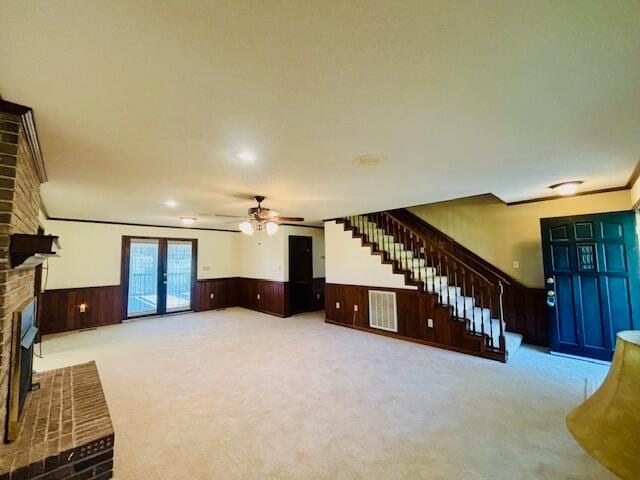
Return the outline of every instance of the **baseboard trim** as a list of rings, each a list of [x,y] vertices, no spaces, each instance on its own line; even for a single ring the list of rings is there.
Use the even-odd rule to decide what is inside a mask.
[[[484,352],[476,352],[444,344],[429,341],[412,337],[405,336],[391,332],[341,323],[329,319],[325,319],[325,323],[331,324],[373,334],[393,338],[399,340],[406,341],[423,345],[470,355],[491,360],[497,360],[506,363],[505,355],[486,351]]]
[[[611,366],[611,362],[603,360],[596,359],[574,355],[559,352],[551,351],[550,349],[549,354],[560,357],[568,358],[595,364],[607,366]]]

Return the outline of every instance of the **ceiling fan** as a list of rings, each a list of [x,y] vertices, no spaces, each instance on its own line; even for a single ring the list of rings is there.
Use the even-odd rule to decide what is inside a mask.
[[[248,214],[245,216],[239,216],[219,214],[215,214],[216,217],[229,218],[245,219],[238,226],[241,232],[251,236],[256,231],[266,231],[267,235],[272,235],[277,232],[279,222],[301,222],[305,219],[301,217],[295,217],[281,216],[277,212],[261,206],[261,203],[265,200],[264,196],[258,195],[254,197],[258,205],[248,209]]]

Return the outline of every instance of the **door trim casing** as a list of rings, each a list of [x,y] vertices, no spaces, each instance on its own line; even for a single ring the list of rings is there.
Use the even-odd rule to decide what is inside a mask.
[[[123,235],[121,245],[121,275],[120,282],[122,298],[122,319],[125,320],[171,314],[194,310],[196,302],[197,270],[198,240],[193,238],[173,237],[139,236]],[[166,258],[166,246],[168,241],[176,241],[191,242],[192,246],[192,255],[191,260],[192,264],[190,305],[188,309],[177,311],[166,312],[166,295],[160,295],[161,289],[162,275],[158,274],[158,291],[159,295],[158,304],[158,311],[154,313],[131,316],[128,315],[128,302],[130,251],[130,247],[131,241],[136,239],[147,240],[159,240],[159,254],[160,258]],[[161,268],[161,260],[157,268]],[[161,312],[161,304],[163,308]]]

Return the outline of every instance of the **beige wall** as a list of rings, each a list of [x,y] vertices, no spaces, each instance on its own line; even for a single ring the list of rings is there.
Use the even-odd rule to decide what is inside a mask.
[[[527,286],[542,288],[544,283],[540,231],[540,218],[629,210],[632,205],[630,189],[613,192],[579,196],[508,206],[492,195],[486,195],[414,207],[408,209],[448,235],[469,249]],[[519,261],[519,268],[513,268],[513,261]]]
[[[122,236],[152,236],[172,238],[190,238],[198,240],[198,270],[197,275],[199,279],[239,276],[238,262],[240,234],[235,232],[225,232],[184,229],[132,226],[77,222],[44,220],[45,233],[59,236],[62,249],[59,257],[49,258],[48,267],[47,289],[116,285],[120,284],[121,254]]]
[[[630,193],[631,201],[631,205],[635,208],[639,208],[640,206],[640,176],[634,183],[632,186]]]
[[[249,236],[242,234],[238,234],[238,241],[240,245],[240,255],[238,258],[240,271],[239,275],[243,277],[279,281],[285,281],[285,277],[284,266],[285,262],[284,251],[284,228],[279,228],[277,232],[271,236],[264,234],[256,234]]]
[[[251,237],[235,232],[226,232],[185,229],[134,226],[48,220],[41,215],[40,220],[48,234],[59,235],[62,248],[59,257],[50,258],[46,289],[115,285],[120,284],[122,235],[176,238],[190,238],[198,240],[198,278],[202,279],[241,276],[249,278],[288,281],[288,235],[307,235],[313,237],[314,277],[324,277],[324,230],[315,228],[282,226],[275,235],[257,234]]]
[[[381,257],[371,254],[370,247],[363,247],[359,238],[353,238],[352,233],[344,230],[343,224],[338,224],[334,221],[327,221],[325,225],[326,271],[326,282],[329,283],[396,288],[416,289],[405,284],[405,276],[393,273],[391,265],[381,263]]]
[[[252,236],[241,235],[240,242],[241,247],[240,256],[240,275],[244,277],[280,281],[288,281],[289,277],[288,270],[288,237],[291,235],[312,236],[313,262],[313,278],[320,278],[325,276],[324,257],[324,233],[323,229],[304,227],[296,227],[284,225],[279,228],[277,233],[271,236],[256,234]]]

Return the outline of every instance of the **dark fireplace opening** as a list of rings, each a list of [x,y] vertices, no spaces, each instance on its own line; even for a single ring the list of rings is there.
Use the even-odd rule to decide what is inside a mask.
[[[19,424],[24,408],[27,397],[32,388],[33,363],[34,345],[37,333],[36,321],[36,299],[33,298],[26,302],[14,313],[12,335],[12,343],[10,362],[9,392],[5,440],[9,442],[16,440],[19,432]]]

